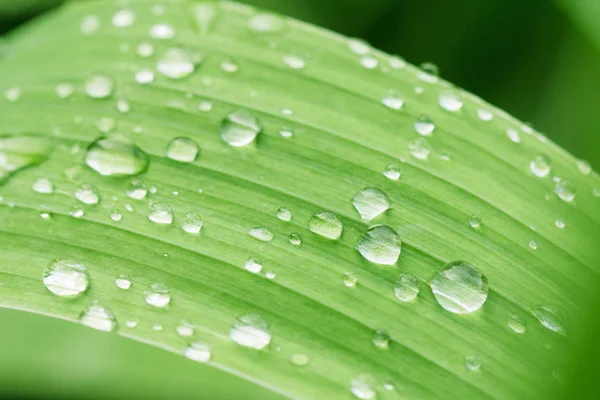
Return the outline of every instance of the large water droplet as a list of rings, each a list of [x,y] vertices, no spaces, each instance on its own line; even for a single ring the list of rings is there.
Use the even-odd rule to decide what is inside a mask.
[[[353,198],[352,203],[355,208],[359,213],[362,219],[368,222],[384,212],[390,208],[390,204],[388,196],[380,190],[375,188],[366,188],[357,193]]]
[[[431,151],[431,147],[427,140],[423,137],[419,137],[409,143],[409,151],[412,156],[418,159],[425,160],[428,158]]]
[[[43,282],[47,289],[58,296],[71,298],[79,295],[85,291],[89,284],[89,277],[85,265],[79,261],[71,259],[58,259],[51,262],[45,269],[43,273]]]
[[[143,185],[142,181],[138,180],[133,180],[129,185],[126,191],[126,195],[130,198],[138,200],[144,199],[145,198],[147,194],[147,190]]]
[[[230,145],[236,147],[240,147],[245,146],[253,142],[258,134],[261,132],[262,128],[257,118],[245,110],[241,110],[229,114],[221,123],[220,133],[223,140]]]
[[[0,181],[24,168],[41,163],[46,160],[51,148],[46,139],[33,136],[20,135],[18,136],[0,136]]]
[[[168,204],[164,203],[153,203],[150,207],[150,211],[147,215],[148,220],[157,224],[168,225],[173,222],[173,214],[172,210]]]
[[[375,380],[369,375],[361,375],[351,380],[350,385],[350,390],[353,395],[357,398],[363,400],[372,400],[376,398],[375,384]]]
[[[54,189],[53,185],[48,179],[44,178],[39,178],[33,183],[32,188],[35,192],[43,194],[48,194],[53,193]]]
[[[268,242],[272,240],[274,236],[274,234],[270,229],[263,227],[255,227],[257,228],[252,228],[249,233],[251,236],[261,241],[263,241]]]
[[[184,356],[194,361],[200,362],[204,363],[209,361],[211,356],[211,352],[210,348],[207,344],[200,342],[192,342],[184,351]]]
[[[543,305],[545,306],[537,306],[530,309],[531,312],[538,321],[545,327],[550,330],[558,333],[563,335],[567,334],[563,322],[564,316],[559,310],[552,306]]]
[[[83,184],[76,190],[75,195],[76,199],[85,204],[89,205],[93,205],[98,204],[100,200],[100,196],[96,188],[88,184]]]
[[[292,213],[290,209],[286,207],[282,207],[278,209],[277,214],[277,218],[283,221],[287,222],[291,221],[292,217]]]
[[[343,230],[343,226],[342,222],[336,214],[330,211],[322,211],[312,216],[309,222],[309,228],[313,233],[332,240],[338,240],[341,238]]]
[[[414,123],[414,127],[417,133],[424,136],[430,136],[433,132],[435,128],[435,125],[432,119],[426,116],[422,116]]]
[[[145,300],[147,304],[158,308],[162,308],[166,307],[169,303],[171,299],[170,292],[168,288],[164,285],[159,283],[153,283],[148,289],[145,294]]]
[[[113,136],[109,137],[102,137],[93,142],[89,147],[85,157],[85,161],[88,166],[100,174],[106,176],[119,176],[136,175],[145,172],[149,165],[149,159],[145,152],[144,152],[127,139],[119,136]]]
[[[187,213],[180,219],[181,227],[185,232],[196,235],[200,233],[203,225],[203,222],[200,216],[196,213],[191,212]]]
[[[413,275],[409,273],[403,273],[397,280],[394,287],[394,293],[396,297],[399,300],[403,302],[409,302],[415,299],[420,291],[417,278]]]
[[[551,170],[551,166],[549,158],[543,155],[539,155],[532,160],[529,165],[532,173],[536,176],[541,178],[545,177],[549,174]]]
[[[98,304],[95,304],[90,307],[84,310],[80,316],[79,320],[82,324],[95,329],[107,332],[111,332],[117,329],[117,322],[114,316],[110,310]]]
[[[172,140],[169,144],[167,148],[167,157],[174,160],[182,162],[191,162],[195,161],[198,155],[199,151],[198,145],[192,140],[188,138],[183,137],[179,137]]]
[[[233,326],[230,330],[230,337],[233,341],[242,346],[258,350],[264,349],[271,342],[271,334],[267,322],[262,319],[258,314],[246,314],[236,319]]]
[[[457,314],[470,313],[476,311],[484,304],[487,299],[489,286],[486,278],[480,271],[470,264],[464,261],[454,261],[445,265],[441,271],[437,272],[430,284],[433,294],[440,305],[446,310]]]
[[[562,180],[564,181],[557,182],[555,188],[555,192],[558,197],[565,202],[570,203],[575,199],[576,195],[576,187],[572,182],[567,180]]]
[[[195,61],[191,54],[186,50],[178,48],[169,48],[157,62],[156,68],[158,72],[171,79],[180,79],[188,76],[195,71]]]
[[[120,275],[115,279],[115,283],[117,287],[124,290],[128,290],[131,287],[132,283],[130,279],[127,275]]]
[[[106,98],[112,95],[114,88],[114,83],[112,79],[106,76],[101,75],[97,75],[92,77],[85,82],[85,93],[90,97],[100,99]]]
[[[396,232],[389,227],[384,225],[376,225],[369,228],[366,232],[362,234],[357,243],[357,249],[364,258],[374,263],[384,265],[395,265],[401,252],[401,242]]]

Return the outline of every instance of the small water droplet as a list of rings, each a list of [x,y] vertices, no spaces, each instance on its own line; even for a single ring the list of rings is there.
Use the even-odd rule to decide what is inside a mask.
[[[525,322],[523,318],[517,315],[511,315],[508,319],[508,326],[511,330],[515,332],[515,333],[522,334],[526,331]]]
[[[270,241],[274,238],[274,234],[270,229],[263,227],[255,227],[250,230],[249,233],[251,236],[261,241],[269,242]]]
[[[439,103],[441,107],[448,111],[453,112],[457,112],[462,109],[463,105],[462,97],[460,92],[453,90],[442,92],[439,96]]]
[[[282,207],[277,210],[277,218],[283,221],[289,222],[292,218],[292,213],[290,209],[286,207]]]
[[[84,310],[80,316],[79,321],[84,325],[101,331],[110,332],[116,330],[117,326],[117,322],[112,312],[108,309],[96,303],[90,307]]]
[[[221,123],[220,133],[223,140],[230,145],[236,147],[240,147],[245,146],[253,142],[258,134],[261,132],[262,128],[257,118],[248,112],[243,110],[230,113]]]
[[[148,305],[159,308],[163,308],[167,306],[170,302],[171,298],[169,289],[165,285],[158,283],[153,283],[145,293],[145,300]]]
[[[98,16],[92,15],[86,15],[82,20],[80,24],[80,30],[83,35],[89,35],[97,31],[100,25],[100,20]]]
[[[296,246],[300,245],[302,243],[301,236],[297,233],[291,233],[288,238],[289,243]]]
[[[358,277],[355,273],[351,272],[345,272],[343,278],[343,282],[346,287],[354,287],[358,281]]]
[[[131,142],[124,138],[119,136],[112,136],[110,137],[101,137],[92,143],[87,150],[85,161],[88,166],[100,174],[106,176],[119,176],[136,175],[145,172],[149,165],[148,155]]]
[[[427,140],[423,137],[419,137],[409,143],[409,151],[412,156],[418,159],[423,160],[427,160],[431,151],[431,147]]]
[[[135,20],[135,16],[134,12],[130,9],[120,9],[113,15],[112,20],[113,26],[120,28],[128,27],[133,24]]]
[[[120,289],[127,290],[131,287],[132,283],[128,275],[119,275],[115,280],[115,282],[116,286]]]
[[[170,48],[165,51],[162,57],[158,59],[156,66],[157,71],[168,78],[175,79],[180,79],[188,76],[193,73],[195,69],[195,65],[194,61],[199,62],[201,60],[195,60],[188,51],[178,48]]]
[[[185,320],[180,322],[180,323],[176,328],[178,335],[185,337],[192,336],[194,333],[194,326],[189,321],[185,321]]]
[[[211,353],[210,346],[204,343],[200,342],[192,342],[184,351],[184,356],[194,361],[204,363],[209,361],[211,357]]]
[[[72,206],[69,212],[69,215],[76,218],[80,218],[84,216],[84,211],[80,206],[76,205],[74,206]]]
[[[484,304],[487,299],[489,286],[486,278],[480,271],[470,264],[464,261],[454,261],[445,265],[442,270],[438,271],[431,281],[430,285],[433,293],[437,301],[441,307],[450,312],[457,314],[470,313],[476,311]]]
[[[198,106],[198,110],[204,112],[209,112],[211,111],[213,106],[211,102],[209,101],[201,101]]]
[[[184,162],[192,162],[196,160],[199,153],[199,149],[197,144],[192,140],[188,138],[183,137],[179,137],[172,140],[169,144],[167,148],[167,157],[173,160]]]
[[[258,273],[262,270],[262,266],[261,261],[251,257],[245,262],[245,269],[250,272],[254,273]]]
[[[401,69],[405,68],[406,65],[406,61],[403,59],[397,56],[391,56],[389,60],[389,66],[393,69]]]
[[[267,272],[266,272],[265,276],[267,277],[265,278],[271,279],[275,279],[276,277],[276,273],[273,271],[269,271]]]
[[[381,103],[382,101],[382,104],[391,109],[395,110],[399,110],[403,107],[404,103],[404,99],[395,91],[394,90],[390,90],[386,96],[382,98]]]
[[[370,51],[370,47],[368,43],[360,39],[354,39],[354,38],[348,40],[348,45],[351,51],[355,53],[360,55],[364,55],[368,53]]]
[[[492,120],[494,118],[494,114],[490,111],[486,109],[479,109],[478,112],[478,116],[480,120],[485,121],[487,122]]]
[[[162,325],[158,323],[155,323],[152,327],[153,330],[158,331],[163,331],[163,329],[164,329]]]
[[[310,360],[308,356],[304,354],[293,354],[290,358],[290,362],[295,365],[301,367],[307,366]]]
[[[394,293],[397,299],[403,302],[409,302],[414,300],[417,296],[420,290],[418,285],[418,281],[416,277],[409,273],[404,273],[399,276],[395,283],[394,289]]]
[[[550,330],[558,333],[563,335],[567,334],[563,324],[564,316],[559,310],[552,306],[538,306],[530,308],[532,315],[545,327]]]
[[[232,61],[229,60],[221,62],[220,66],[221,70],[227,73],[233,73],[237,72],[239,68],[237,64]]]
[[[106,76],[101,75],[97,75],[92,77],[86,81],[84,86],[85,92],[89,97],[99,99],[103,99],[108,97],[112,95],[114,88],[114,83],[112,79]]]
[[[465,362],[466,369],[473,372],[479,371],[481,368],[481,360],[479,356],[473,355],[471,355],[466,357]]]
[[[79,295],[87,290],[89,283],[89,277],[87,269],[83,263],[77,260],[69,259],[58,259],[51,262],[45,269],[43,273],[43,283],[47,289],[56,295],[63,297],[72,298]]]
[[[582,160],[578,160],[580,161],[577,161],[577,167],[580,173],[581,173],[586,176],[587,176],[591,173],[592,169],[590,164],[586,161]]]
[[[144,68],[135,73],[135,79],[137,83],[142,84],[148,84],[153,82],[154,80],[154,73],[151,69]]]
[[[439,79],[439,67],[432,63],[427,62],[420,65],[420,70],[417,75],[418,79],[425,82],[430,83],[437,83]]]
[[[572,203],[576,196],[576,187],[571,181],[565,180],[556,183],[555,190],[555,194],[562,200],[568,203]]]
[[[63,99],[67,98],[71,96],[74,90],[73,86],[69,83],[61,83],[57,85],[55,89],[56,94],[59,98]]]
[[[200,233],[203,225],[203,222],[199,214],[191,212],[185,214],[180,220],[181,227],[185,232],[196,235]]]
[[[435,128],[435,125],[432,119],[427,116],[422,116],[414,123],[414,127],[417,133],[423,136],[430,136],[433,132]]]
[[[380,190],[375,188],[365,188],[359,192],[353,197],[352,202],[353,205],[360,215],[363,220],[368,222],[386,211],[390,208],[390,204],[388,196]]]
[[[100,118],[96,123],[95,125],[98,130],[103,133],[108,133],[114,130],[115,126],[116,126],[116,122],[114,119],[110,118]]]
[[[138,200],[144,199],[145,198],[147,194],[147,190],[143,185],[143,183],[139,180],[133,180],[129,185],[126,191],[126,195],[130,198]]]
[[[397,180],[401,177],[401,173],[397,165],[393,164],[389,164],[383,171],[383,175],[387,178],[391,180]]]
[[[296,70],[301,69],[305,67],[305,61],[301,58],[297,56],[293,55],[286,55],[288,56],[284,56],[282,60],[285,65],[292,69]]]
[[[235,320],[233,327],[230,330],[230,337],[233,341],[242,346],[258,350],[261,350],[268,346],[271,341],[271,334],[267,322],[262,319],[258,314],[245,314]]]
[[[265,33],[270,32],[275,32],[284,28],[285,22],[282,18],[276,15],[272,14],[263,13],[259,13],[251,17],[248,22],[248,27],[253,31]]]
[[[122,214],[117,210],[112,210],[110,214],[111,221],[118,222],[122,220]]]
[[[470,227],[476,229],[480,228],[481,224],[481,217],[475,214],[470,217],[469,222]]]
[[[318,235],[333,240],[338,240],[341,238],[343,230],[343,226],[342,222],[336,214],[330,211],[322,211],[312,216],[309,222],[309,230]]]
[[[126,323],[126,327],[133,329],[133,328],[137,327],[138,323],[137,321],[127,321]]]
[[[54,189],[53,185],[48,179],[44,178],[39,178],[33,183],[32,188],[35,192],[43,194],[49,194],[53,193]]]
[[[369,375],[363,374],[351,380],[350,385],[350,390],[353,395],[357,398],[363,400],[372,400],[376,398],[375,384],[375,380]]]
[[[87,205],[94,205],[98,204],[100,200],[100,196],[96,188],[88,184],[83,184],[76,190],[75,195],[76,199],[83,203]]]
[[[153,203],[150,207],[150,211],[147,215],[148,220],[157,224],[168,225],[173,222],[173,213],[169,205],[165,203]]]
[[[557,219],[555,222],[555,226],[560,229],[561,229],[565,228],[566,224],[564,220],[560,219]]]
[[[532,240],[529,242],[529,246],[532,250],[536,250],[538,247],[538,245],[536,241]]]
[[[506,134],[509,139],[514,143],[520,143],[521,141],[519,133],[516,129],[510,128],[509,127],[506,131]]]
[[[143,42],[139,43],[136,49],[138,55],[145,58],[150,57],[154,54],[154,49],[153,45],[149,42]]]
[[[389,334],[386,330],[382,329],[377,329],[373,334],[372,339],[372,343],[378,348],[384,350],[389,348],[389,344],[390,338]]]
[[[401,242],[396,232],[388,226],[382,225],[376,225],[371,227],[359,237],[357,244],[357,248],[361,255],[367,260],[374,263],[382,265],[394,265],[397,261],[401,252]]]
[[[534,158],[529,164],[531,172],[536,176],[541,178],[546,177],[550,173],[551,169],[551,163],[549,158],[543,155],[539,155]]]
[[[377,67],[379,63],[377,59],[373,57],[368,55],[365,55],[360,58],[360,65],[367,69],[373,69]]]
[[[174,37],[175,33],[175,28],[171,25],[167,23],[160,23],[152,26],[149,32],[150,36],[155,39],[170,39]]]

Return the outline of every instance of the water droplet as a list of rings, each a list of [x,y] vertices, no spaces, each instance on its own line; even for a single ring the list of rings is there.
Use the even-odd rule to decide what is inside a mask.
[[[137,46],[136,50],[138,55],[145,58],[150,57],[154,54],[154,48],[152,44],[148,42],[142,42]]]
[[[267,277],[265,278],[271,279],[275,279],[276,277],[276,273],[273,271],[269,271],[267,272],[266,272],[265,276]]]
[[[401,173],[397,165],[393,164],[389,164],[383,171],[383,175],[387,178],[391,180],[397,180],[401,177]]]
[[[433,132],[435,128],[435,125],[432,119],[427,116],[422,116],[414,123],[414,127],[417,133],[424,136],[430,136]]]
[[[394,289],[394,293],[397,299],[403,302],[409,302],[414,300],[417,296],[420,290],[418,285],[418,281],[416,277],[409,273],[401,274],[395,283]]]
[[[523,318],[517,315],[511,315],[508,319],[508,326],[510,329],[516,333],[521,334],[525,332],[526,331],[525,322]]]
[[[147,190],[143,185],[143,183],[139,180],[133,180],[129,185],[127,189],[126,194],[128,197],[133,199],[140,200],[145,198],[147,194]]]
[[[112,18],[112,22],[115,27],[119,28],[128,27],[133,24],[135,20],[135,16],[134,12],[130,9],[121,9],[114,14]]]
[[[377,67],[379,63],[377,59],[371,56],[367,55],[360,57],[360,64],[365,68],[369,69],[373,69]]]
[[[562,200],[568,203],[570,203],[575,199],[576,195],[576,187],[571,181],[565,180],[556,183],[555,190],[555,194]]]
[[[230,330],[230,337],[233,341],[242,346],[258,350],[264,349],[271,341],[271,334],[267,322],[262,319],[258,314],[245,314],[235,320],[233,327]]]
[[[338,240],[341,238],[343,230],[343,226],[342,222],[336,214],[330,211],[322,211],[312,216],[309,222],[309,228],[313,233],[332,240]]]
[[[538,247],[538,245],[536,241],[532,240],[529,242],[529,246],[532,250],[536,250]]]
[[[593,196],[599,198],[600,198],[600,188],[594,188],[592,191]]]
[[[354,287],[358,281],[358,277],[355,273],[351,272],[345,272],[343,278],[343,282],[346,287]]]
[[[388,349],[389,345],[390,338],[389,334],[386,330],[382,329],[377,329],[373,334],[372,339],[372,343],[378,348],[383,350]]]
[[[301,236],[297,233],[293,233],[289,235],[288,240],[290,244],[297,246],[301,244],[302,243]]]
[[[32,188],[35,192],[43,194],[48,194],[53,193],[54,189],[53,185],[48,179],[44,178],[39,178],[33,183]]]
[[[15,88],[10,88],[5,90],[4,93],[5,98],[10,102],[14,102],[18,100],[20,98],[21,94],[21,90],[19,88],[13,87]]]
[[[184,356],[194,361],[204,363],[209,361],[211,357],[211,352],[210,348],[207,344],[200,342],[192,342],[184,351]]]
[[[115,282],[116,286],[120,289],[127,290],[131,287],[132,283],[128,275],[119,275],[115,280]]]
[[[138,323],[137,321],[127,321],[126,324],[127,327],[132,329],[136,327],[137,327]]]
[[[85,161],[88,166],[100,174],[106,176],[119,176],[136,175],[145,172],[149,165],[149,160],[147,155],[140,149],[131,142],[124,138],[115,136],[109,137],[101,137],[92,143],[87,150]]]
[[[173,213],[169,205],[165,203],[153,203],[150,207],[150,211],[147,215],[148,220],[157,224],[168,225],[173,222]]]
[[[560,229],[561,229],[565,228],[566,224],[564,220],[560,219],[557,219],[555,222],[555,226]]]
[[[257,118],[245,110],[230,113],[221,123],[220,133],[223,140],[230,145],[236,147],[246,146],[254,141],[257,135],[261,132],[262,128]]]
[[[196,213],[191,212],[187,213],[180,219],[181,227],[185,232],[196,235],[199,234],[202,228],[203,224],[201,217]]]
[[[481,361],[480,357],[475,355],[470,355],[472,356],[467,356],[465,360],[465,363],[467,370],[474,372],[479,371],[481,367]]]
[[[514,143],[520,143],[521,141],[518,131],[512,128],[509,128],[506,130],[506,134],[509,139]]]
[[[558,333],[563,335],[567,334],[563,324],[564,316],[559,310],[552,306],[537,306],[530,308],[530,310],[534,317],[545,327],[550,330]]]
[[[89,277],[85,265],[79,261],[71,259],[58,259],[51,262],[45,269],[43,273],[43,282],[47,289],[56,295],[63,297],[72,298],[77,296],[84,292],[88,288],[89,282]]]
[[[292,218],[292,213],[290,209],[286,207],[282,207],[278,209],[277,214],[277,218],[283,221],[289,222]]]
[[[274,236],[274,234],[270,229],[263,227],[255,227],[257,228],[252,228],[249,232],[250,235],[258,240],[268,242],[272,240]]]
[[[578,160],[580,161],[577,161],[577,167],[580,172],[581,173],[586,176],[587,176],[591,173],[592,169],[590,164],[586,161],[582,160]]]
[[[481,217],[475,214],[470,217],[469,222],[470,227],[476,229],[480,228],[481,224]]]
[[[104,133],[108,133],[112,131],[115,128],[116,124],[115,120],[111,118],[100,118],[96,123],[96,127],[100,132]]]
[[[350,389],[352,394],[357,398],[363,400],[371,400],[376,398],[376,392],[374,388],[375,382],[373,378],[369,375],[363,374],[351,380],[350,385]]]
[[[163,329],[164,329],[162,325],[158,323],[155,323],[152,327],[153,330],[158,331],[163,331]]]
[[[389,60],[389,66],[393,69],[400,69],[405,68],[406,64],[406,62],[405,60],[401,58],[396,56],[392,56]]]
[[[301,58],[297,56],[293,55],[288,55],[283,57],[283,63],[290,68],[295,69],[301,69],[305,67],[305,61]]]
[[[441,107],[448,111],[453,112],[457,112],[463,108],[463,102],[461,96],[459,92],[454,90],[450,90],[452,91],[448,91],[442,92],[439,96],[439,103]]]
[[[110,310],[96,303],[83,311],[79,319],[82,324],[89,327],[99,330],[107,332],[111,332],[117,329],[117,322],[114,316]]]
[[[478,112],[478,116],[480,120],[485,121],[490,121],[494,118],[494,114],[490,111],[486,109],[479,109]]]
[[[97,75],[92,77],[86,81],[84,86],[85,92],[88,96],[92,98],[101,99],[106,98],[112,95],[114,88],[114,83],[112,79],[106,76],[101,75]]]
[[[248,22],[248,27],[253,31],[265,33],[270,32],[274,32],[283,29],[285,23],[283,19],[277,15],[264,13],[259,13],[250,18]]]
[[[293,354],[290,358],[290,362],[295,365],[298,366],[302,367],[308,365],[308,364],[310,360],[308,356],[304,354]]]
[[[239,68],[237,64],[232,61],[229,60],[221,62],[220,66],[221,70],[227,73],[233,73],[237,72]]]
[[[480,271],[470,264],[464,261],[454,261],[445,265],[442,270],[437,272],[430,284],[433,293],[438,303],[447,311],[458,314],[469,313],[476,311],[484,304],[487,299],[489,286],[486,278]]]
[[[142,69],[135,73],[135,79],[137,83],[142,84],[148,84],[153,82],[154,80],[154,73],[152,70],[145,68],[146,69]]]
[[[88,205],[93,205],[98,204],[100,200],[100,196],[97,189],[88,184],[83,184],[77,189],[75,193],[75,197],[81,202]]]
[[[262,265],[260,261],[251,257],[245,262],[245,269],[253,273],[259,273],[262,269]]]
[[[167,148],[167,157],[173,160],[184,162],[191,162],[195,161],[198,155],[199,151],[198,145],[192,140],[188,138],[183,137],[179,137],[172,140],[169,144]]]
[[[160,24],[153,25],[150,29],[149,33],[152,38],[159,39],[169,39],[173,38],[175,34],[175,30],[173,26],[169,24],[165,23],[158,23]]]
[[[176,327],[177,334],[184,337],[192,336],[194,333],[194,329],[193,324],[192,324],[188,321],[184,321],[179,322],[181,323]]]
[[[201,101],[198,106],[198,110],[204,112],[209,112],[211,111],[213,106],[211,102],[209,101]]]
[[[430,83],[437,83],[439,79],[439,67],[432,63],[424,63],[420,65],[420,70],[417,75],[418,79],[425,82]]]
[[[50,220],[51,218],[51,217],[50,213],[46,212],[40,212],[40,217],[44,220]],[[14,207],[14,205],[10,206],[13,207]]]
[[[171,298],[169,289],[165,285],[158,283],[153,283],[145,293],[145,300],[148,305],[159,308],[163,308],[167,306],[170,302]]]
[[[390,208],[390,204],[388,196],[377,188],[367,188],[362,190],[353,197],[352,202],[353,205],[360,215],[363,220],[368,222],[384,212]]]
[[[362,234],[357,243],[357,249],[364,258],[371,262],[382,265],[395,265],[401,252],[401,242],[396,232],[389,227],[384,225],[376,225],[369,228],[366,232]]]
[[[115,222],[118,222],[122,220],[122,214],[117,210],[113,210],[112,212],[111,210],[110,216],[111,220]]]
[[[97,16],[93,15],[86,15],[82,20],[80,24],[80,29],[81,33],[85,35],[89,35],[97,31],[100,25],[100,20]]]
[[[80,218],[84,216],[84,211],[80,206],[76,205],[70,208],[69,215],[76,218]]]
[[[388,92],[387,96],[383,97],[381,101],[383,105],[384,105],[389,108],[395,110],[399,110],[403,107],[404,103],[404,99],[397,93],[392,90]]]
[[[71,96],[74,90],[73,86],[69,83],[60,83],[59,85],[58,83],[55,89],[56,94],[59,98],[63,99],[67,98]]]
[[[157,62],[156,67],[157,71],[167,77],[173,79],[180,79],[188,76],[194,72],[195,68],[194,60],[192,56],[188,51],[178,48],[169,48]]]
[[[412,156],[418,159],[427,160],[431,151],[431,147],[427,140],[423,137],[419,137],[409,143],[409,151]]]
[[[541,178],[545,177],[549,174],[551,170],[551,166],[550,159],[543,155],[539,155],[534,158],[529,164],[531,172],[536,176]]]

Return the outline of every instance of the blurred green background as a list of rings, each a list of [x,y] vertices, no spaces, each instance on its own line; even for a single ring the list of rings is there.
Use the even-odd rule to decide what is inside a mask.
[[[401,56],[413,64],[432,62],[438,65],[444,78],[478,95],[522,120],[530,122],[540,131],[578,157],[588,161],[597,171],[600,167],[600,124],[598,120],[600,103],[600,0],[245,0],[250,4],[280,12],[350,36],[365,39],[375,47]],[[76,325],[8,310],[0,310],[2,329],[0,344],[0,397],[15,398],[15,394],[39,398],[138,398],[155,399],[174,398],[163,390],[172,385],[178,385],[180,396],[194,398],[195,389],[204,382],[217,381],[224,382],[211,398],[232,398],[232,386],[242,398],[268,398],[266,392],[249,390],[252,385],[201,365],[190,366],[191,362],[175,355],[112,335],[104,335]],[[597,394],[600,353],[597,318],[591,318],[589,343],[583,343],[580,355],[585,363],[574,362],[572,375],[577,379],[567,388],[566,398],[592,398]],[[40,13],[59,4],[58,0],[0,0],[0,33],[5,34]]]

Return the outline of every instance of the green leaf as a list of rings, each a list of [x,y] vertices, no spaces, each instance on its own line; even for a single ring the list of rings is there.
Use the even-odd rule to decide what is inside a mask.
[[[598,286],[600,217],[600,177],[540,134],[479,99],[386,54],[340,36],[285,17],[262,14],[249,7],[228,2],[172,2],[159,9],[143,1],[130,1],[133,14],[121,13],[113,25],[118,6],[104,2],[72,3],[13,34],[8,58],[0,66],[0,86],[3,90],[1,132],[6,140],[43,138],[47,144],[44,160],[20,164],[2,181],[0,211],[0,305],[96,326],[183,355],[193,341],[211,347],[208,365],[266,389],[275,397],[340,398],[353,396],[391,398],[542,398],[556,391],[574,343],[584,335],[585,318]],[[198,387],[198,397],[208,397],[223,379]],[[184,320],[193,325],[193,336],[178,336],[176,329]],[[114,281],[125,274],[132,284],[129,289],[118,288]],[[189,370],[206,371],[206,366],[189,362]],[[173,398],[185,391],[175,385],[168,392]],[[206,359],[205,346],[198,351],[193,358]],[[55,268],[67,268],[68,274],[57,277]],[[255,330],[238,325],[253,320]]]

